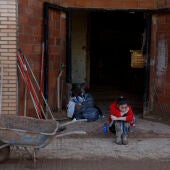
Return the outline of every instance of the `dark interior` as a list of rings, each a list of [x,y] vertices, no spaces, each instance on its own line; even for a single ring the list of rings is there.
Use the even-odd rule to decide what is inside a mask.
[[[139,50],[142,48],[143,38],[143,33],[145,29],[145,23],[144,14],[141,12],[116,12],[92,12],[90,15],[90,57],[91,61],[90,70],[91,68],[90,75],[90,82],[91,88],[99,86],[101,87],[110,86],[114,87],[116,89],[120,90],[124,89],[128,92],[132,92],[135,94],[143,94],[144,90],[145,76],[145,68],[131,68],[131,55],[130,50]]]

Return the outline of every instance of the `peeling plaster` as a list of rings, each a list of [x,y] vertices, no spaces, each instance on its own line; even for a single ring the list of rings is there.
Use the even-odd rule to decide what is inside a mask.
[[[157,59],[156,74],[158,78],[157,83],[158,81],[158,86],[161,86],[164,80],[164,76],[165,77],[168,65],[168,54],[167,41],[165,37],[165,35],[160,35],[159,39],[158,40],[157,57]]]

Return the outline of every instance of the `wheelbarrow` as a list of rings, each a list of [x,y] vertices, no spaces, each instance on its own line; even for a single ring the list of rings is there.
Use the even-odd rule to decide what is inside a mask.
[[[7,114],[2,114],[0,117],[0,162],[1,162],[9,158],[10,154],[10,148],[11,146],[24,147],[24,149],[28,151],[28,147],[29,147],[33,148],[34,152],[33,151],[33,156],[34,162],[36,159],[36,151],[37,151],[41,148],[43,148],[49,144],[54,139],[58,136],[58,137],[61,136],[73,134],[86,134],[86,132],[77,131],[60,134],[59,130],[61,127],[66,126],[72,123],[76,123],[74,121],[68,122],[64,124],[60,124],[58,121],[54,120],[47,120],[37,119],[29,117],[11,115]],[[87,120],[83,120],[81,121],[85,121]]]

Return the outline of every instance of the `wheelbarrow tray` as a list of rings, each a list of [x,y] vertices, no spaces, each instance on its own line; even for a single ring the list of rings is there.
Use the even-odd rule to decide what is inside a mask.
[[[49,143],[50,143],[52,139],[56,136],[56,132],[58,128],[58,122],[54,120],[42,120],[29,117],[11,115],[9,114],[4,114],[0,115],[0,140],[7,144],[11,145],[26,146],[31,146],[35,148],[40,148],[44,147]]]

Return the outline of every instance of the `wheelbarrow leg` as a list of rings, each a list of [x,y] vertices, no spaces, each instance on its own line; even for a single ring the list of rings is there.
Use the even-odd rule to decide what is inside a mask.
[[[8,144],[4,144],[4,143],[0,141],[0,163],[5,161],[9,158],[10,154],[10,146]]]
[[[35,164],[37,160],[36,155],[36,154],[39,149],[35,148],[34,147],[33,158],[34,164]]]

